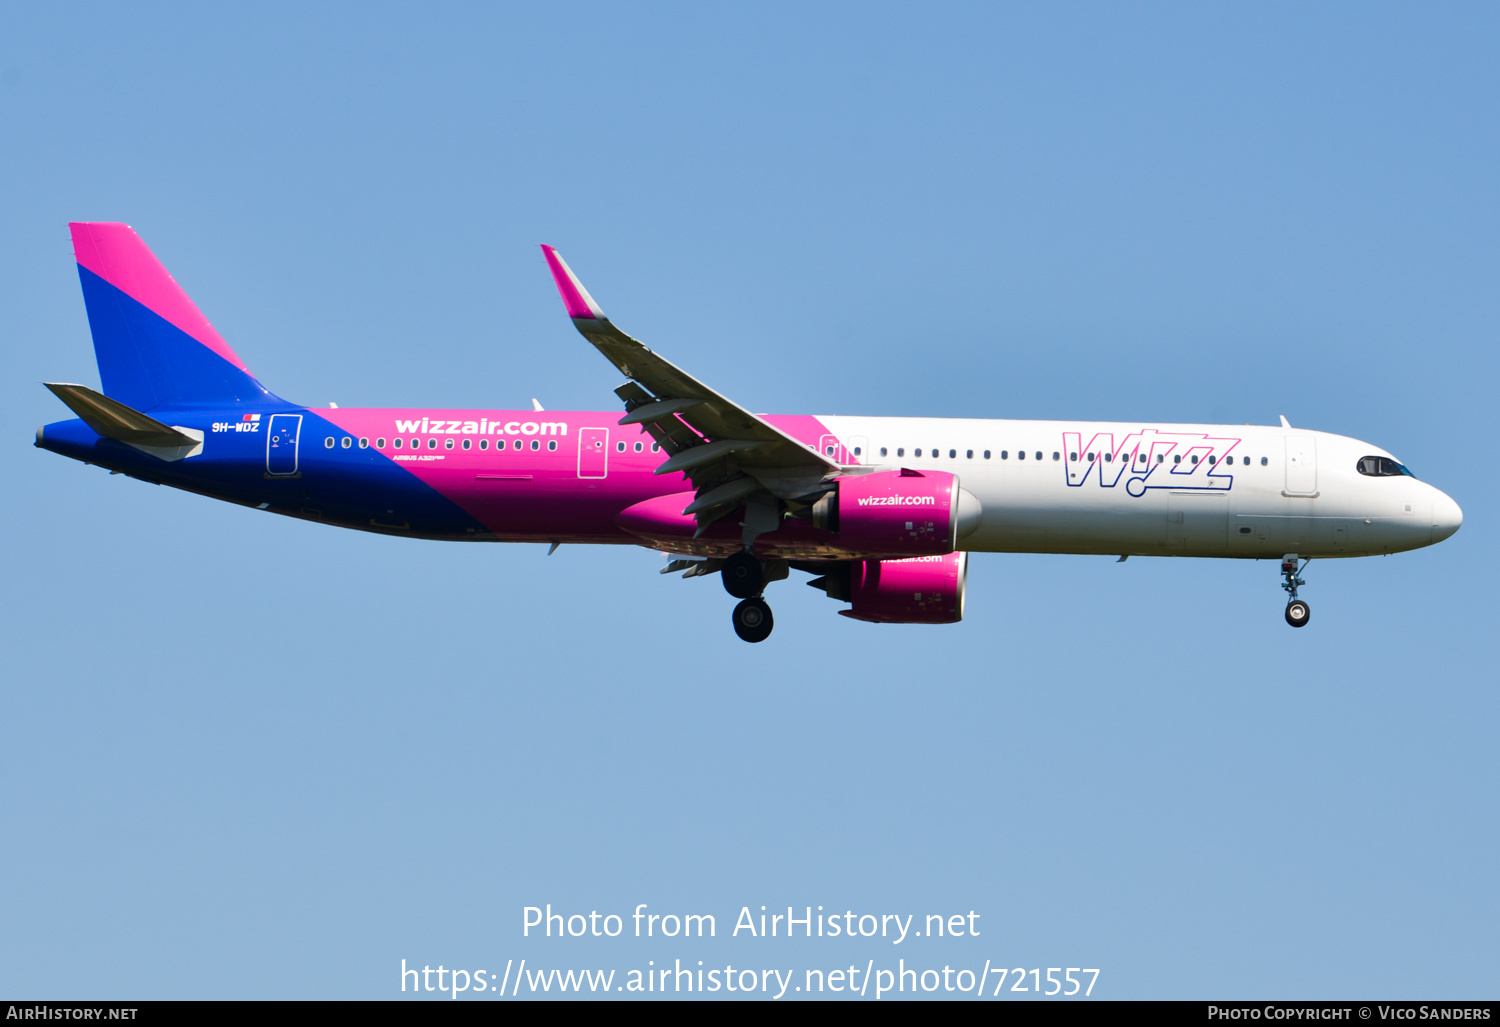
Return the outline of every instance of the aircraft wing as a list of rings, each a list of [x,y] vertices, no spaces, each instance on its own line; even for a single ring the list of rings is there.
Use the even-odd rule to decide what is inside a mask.
[[[783,432],[697,380],[613,325],[552,246],[541,246],[567,311],[577,329],[630,381],[616,391],[627,407],[620,424],[641,424],[669,456],[655,473],[686,473],[698,492],[684,512],[696,515],[701,529],[742,503],[763,509],[770,496],[790,501],[817,491],[825,477],[845,469],[837,462]],[[758,517],[752,508],[747,521]]]

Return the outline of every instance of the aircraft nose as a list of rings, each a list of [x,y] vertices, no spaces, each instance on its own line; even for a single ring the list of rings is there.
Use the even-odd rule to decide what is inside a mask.
[[[1432,539],[1434,543],[1444,540],[1454,534],[1462,524],[1463,516],[1461,509],[1451,497],[1439,491],[1433,500],[1433,516]]]

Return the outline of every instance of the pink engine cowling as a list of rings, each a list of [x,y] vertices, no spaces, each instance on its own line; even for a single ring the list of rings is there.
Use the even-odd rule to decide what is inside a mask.
[[[885,554],[940,555],[952,552],[958,540],[977,526],[980,514],[978,501],[959,487],[958,478],[950,472],[904,470],[840,477],[836,491],[825,496],[813,507],[813,525],[837,533],[841,542],[850,550]]]
[[[864,621],[880,623],[956,623],[963,618],[966,583],[967,553],[957,552],[942,556],[928,556],[897,560],[863,561],[849,565],[848,598],[853,604],[851,609],[839,611],[841,615]]]

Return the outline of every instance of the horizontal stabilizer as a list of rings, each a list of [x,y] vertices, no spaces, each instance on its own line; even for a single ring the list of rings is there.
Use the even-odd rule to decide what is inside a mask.
[[[166,459],[179,459],[202,447],[201,432],[196,438],[85,386],[65,383],[43,383],[98,435],[140,448]]]

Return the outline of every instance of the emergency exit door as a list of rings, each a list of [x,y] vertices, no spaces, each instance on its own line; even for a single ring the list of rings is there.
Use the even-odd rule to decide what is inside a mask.
[[[578,478],[601,479],[607,477],[608,447],[608,438],[609,432],[607,428],[581,428],[579,433]]]

